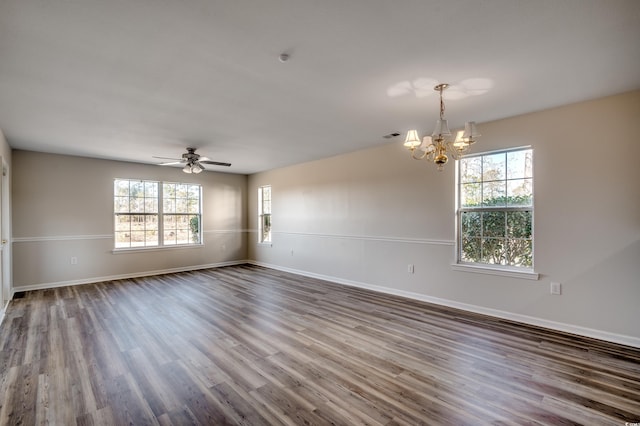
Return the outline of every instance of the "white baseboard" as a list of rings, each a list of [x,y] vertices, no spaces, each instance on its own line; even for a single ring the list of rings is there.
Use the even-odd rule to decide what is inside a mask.
[[[244,259],[238,261],[233,261],[223,262],[201,265],[182,267],[134,273],[108,276],[84,278],[84,279],[45,283],[14,287],[11,296],[11,300],[16,292],[28,291],[86,284],[125,279],[136,278],[173,273],[184,272],[212,268],[245,264],[250,263]]]
[[[510,312],[438,298],[422,294],[389,288],[315,273],[254,261],[248,261],[248,263],[260,266],[304,276],[320,279],[334,283],[361,288],[373,291],[412,299],[463,310],[541,327],[563,332],[625,345],[640,349],[640,338],[624,335],[578,326]]]

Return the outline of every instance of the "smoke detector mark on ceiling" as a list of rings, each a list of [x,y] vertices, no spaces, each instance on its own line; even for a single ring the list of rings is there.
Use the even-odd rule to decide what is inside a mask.
[[[389,134],[383,136],[383,138],[388,139],[390,139],[398,136],[401,134],[398,132],[393,132]]]

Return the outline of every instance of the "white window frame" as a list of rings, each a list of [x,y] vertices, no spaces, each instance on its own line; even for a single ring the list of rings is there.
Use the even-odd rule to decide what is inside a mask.
[[[535,213],[535,197],[533,189],[535,178],[532,163],[531,177],[532,193],[532,202],[530,206],[508,206],[492,207],[488,206],[478,207],[461,207],[462,189],[460,161],[470,158],[481,157],[498,154],[507,154],[511,152],[530,150],[533,158],[533,150],[530,145],[521,147],[497,150],[466,155],[456,162],[455,177],[455,210],[456,214],[455,227],[455,255],[456,263],[452,265],[452,269],[467,272],[472,272],[536,280],[539,278],[539,274],[534,271],[535,233],[534,221]],[[515,211],[531,211],[531,243],[532,247],[531,258],[531,267],[507,265],[466,261],[462,259],[462,214],[466,212],[477,212],[481,213],[492,212],[512,212]],[[509,180],[505,172],[505,186]],[[483,178],[480,183],[485,182]]]
[[[271,225],[272,227],[272,195],[273,193],[271,185],[263,185],[258,188],[258,243],[263,244],[271,244],[272,238]],[[265,199],[266,188],[268,191],[268,199]],[[269,228],[265,233],[265,228]]]
[[[124,178],[114,178],[113,207],[113,224],[114,252],[120,252],[177,248],[197,247],[203,245],[202,220],[202,186],[199,184],[179,182],[167,182],[151,180]],[[157,223],[157,242],[153,241],[147,245],[146,237],[143,245],[132,245],[131,240],[128,246],[117,246],[117,236],[119,232],[117,222],[118,216],[129,216],[155,216]],[[116,199],[120,198],[116,192],[116,186],[118,181],[133,183],[138,182],[144,185],[151,185],[155,186],[156,197],[142,197],[145,201],[145,207],[142,212],[138,211],[119,211]],[[197,188],[198,198],[196,206],[198,212],[177,212],[170,208],[171,204],[165,205],[165,185],[186,185],[191,188]],[[197,229],[194,233],[190,221],[187,230],[188,242],[179,242],[172,243],[165,239],[164,230],[164,221],[169,216],[186,216],[197,217]],[[185,204],[189,205],[188,198],[174,198],[176,204],[183,199]],[[155,212],[153,207],[146,211],[149,204],[155,207]],[[197,240],[193,241],[193,234],[197,234]]]

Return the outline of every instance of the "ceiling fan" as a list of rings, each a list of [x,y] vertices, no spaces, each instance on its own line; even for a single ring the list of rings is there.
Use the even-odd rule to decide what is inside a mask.
[[[183,154],[181,159],[177,159],[171,158],[154,156],[153,158],[163,159],[172,161],[160,163],[161,166],[166,166],[184,164],[183,172],[188,173],[193,173],[197,174],[205,170],[204,164],[229,167],[232,163],[221,162],[210,160],[209,158],[200,156],[199,154],[195,153],[196,148],[187,148],[187,152]]]

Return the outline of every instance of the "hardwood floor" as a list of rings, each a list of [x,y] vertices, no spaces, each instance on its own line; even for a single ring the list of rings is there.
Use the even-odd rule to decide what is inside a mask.
[[[317,425],[554,424],[623,425],[627,422],[640,422],[640,350],[560,333],[433,305],[343,286],[249,265],[29,292],[11,302],[0,332],[0,424],[114,425],[175,424]]]

